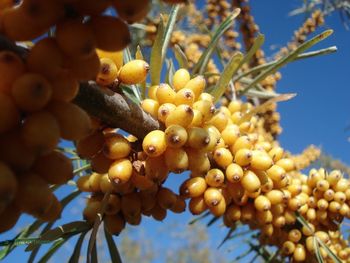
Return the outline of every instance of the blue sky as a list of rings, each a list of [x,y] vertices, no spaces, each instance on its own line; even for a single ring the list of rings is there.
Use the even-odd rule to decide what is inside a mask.
[[[350,74],[350,31],[346,31],[339,18],[338,14],[335,13],[326,18],[326,24],[323,29],[331,28],[335,31],[333,35],[313,48],[314,49],[323,48],[334,45],[338,47],[338,53],[295,62],[282,69],[282,80],[278,83],[277,90],[281,93],[298,93],[297,97],[289,101],[280,103],[278,109],[281,114],[281,124],[284,130],[280,138],[282,146],[293,153],[299,153],[310,144],[321,146],[325,152],[350,164],[350,145],[347,139],[350,135],[345,129],[350,123],[350,106],[349,102],[350,96],[349,78]],[[267,54],[273,54],[272,46],[282,46],[290,40],[294,31],[303,23],[304,15],[288,17],[288,12],[297,7],[303,1],[297,0],[286,1],[270,0],[261,1],[252,0],[252,11],[260,27],[261,33],[265,34],[265,40],[264,49]],[[171,247],[170,242],[171,238],[167,233],[154,231],[162,227],[168,227],[170,223],[179,222],[185,224],[193,217],[189,214],[175,215],[171,213],[162,224],[146,218],[143,222],[142,231],[150,238],[156,239],[156,247],[166,249]],[[208,229],[213,247],[217,246],[226,233],[224,229],[216,225]],[[65,215],[73,220],[81,220],[80,209],[82,205],[82,200],[67,209]],[[166,184],[176,190],[185,177],[184,175],[172,175]],[[3,262],[22,262],[27,256],[19,249]],[[60,254],[60,258],[54,258],[53,262],[65,262],[72,251],[71,246],[65,246]],[[0,240],[11,238],[14,232],[0,235]],[[218,251],[224,257],[233,256],[226,253],[228,246]],[[29,220],[25,217],[20,220],[19,227]],[[134,232],[137,236],[137,227]]]

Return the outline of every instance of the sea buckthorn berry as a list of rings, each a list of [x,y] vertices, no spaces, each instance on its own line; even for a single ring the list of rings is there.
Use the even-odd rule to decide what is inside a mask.
[[[182,104],[182,105],[177,106],[175,110],[169,114],[165,121],[166,127],[169,127],[171,125],[176,124],[186,128],[190,125],[193,119],[194,115],[192,108],[188,105],[186,105]]]
[[[327,200],[323,199],[321,199],[317,201],[317,206],[319,210],[327,210],[329,204]]]
[[[105,211],[106,216],[107,215],[114,215],[118,213],[120,211],[121,207],[121,200],[119,196],[115,194],[110,194],[108,199]]]
[[[159,103],[160,104],[169,103],[173,103],[177,106],[180,104],[175,103],[176,92],[167,84],[165,83],[161,83],[158,87],[156,91],[156,94],[157,100]]]
[[[203,151],[197,150],[191,148],[187,148],[186,150],[189,161],[189,165],[188,169],[192,171],[192,173],[203,175],[210,169],[210,162],[207,153]]]
[[[225,214],[228,218],[234,222],[239,221],[241,217],[241,210],[240,206],[233,204],[232,204],[228,206],[225,212]]]
[[[155,157],[160,155],[165,152],[166,148],[166,141],[165,134],[163,131],[159,130],[154,130],[147,134],[144,139],[142,145],[143,149],[148,156]]]
[[[73,178],[73,166],[71,160],[66,156],[60,152],[56,151],[52,151],[51,153],[42,156],[37,159],[34,165],[33,170],[35,172],[49,183],[54,184],[61,184],[65,183]]]
[[[167,118],[170,114],[171,113],[176,109],[176,106],[174,104],[170,103],[165,103],[161,105],[160,105],[158,110],[157,119],[162,122],[165,123]]]
[[[205,190],[204,194],[204,198],[205,202],[209,208],[216,206],[218,206],[222,199],[224,199],[222,194],[221,193],[218,189],[213,187],[209,187],[209,188]]]
[[[259,179],[255,173],[249,170],[246,170],[241,180],[241,183],[243,187],[247,192],[252,193],[259,191],[260,187],[261,187],[261,183]]]
[[[231,116],[231,120],[233,124],[239,125],[239,123],[240,123],[243,116],[241,112],[234,112]]]
[[[298,262],[305,261],[306,257],[306,253],[305,248],[302,244],[297,244],[293,253],[293,259]]]
[[[272,148],[269,152],[269,154],[273,161],[274,162],[276,163],[278,161],[283,157],[284,152],[283,148],[277,146],[277,147]]]
[[[263,225],[261,229],[261,233],[265,236],[270,237],[273,235],[274,230],[274,226],[271,224],[267,224]]]
[[[256,213],[255,217],[258,224],[261,225],[269,224],[273,222],[273,216],[271,212],[272,211],[266,210],[267,211],[262,211],[256,210]]]
[[[83,58],[87,58],[95,52],[95,38],[93,33],[91,29],[85,24],[78,20],[66,20],[57,25],[55,34],[57,43],[62,51],[67,55],[73,57]]]
[[[255,197],[254,204],[255,208],[259,211],[266,211],[271,209],[271,203],[269,199],[265,196],[263,195],[259,195],[256,199]]]
[[[77,152],[80,157],[89,159],[91,158],[101,151],[103,147],[105,142],[103,133],[98,130],[93,133],[82,139],[77,141],[76,144],[76,148]]]
[[[231,153],[228,149],[224,148],[217,148],[213,153],[213,157],[216,163],[221,167],[225,169],[225,168],[231,164],[232,164],[233,158],[232,154]]]
[[[335,185],[333,188],[336,192],[345,192],[349,187],[349,181],[347,179],[343,178],[341,178]]]
[[[79,84],[77,80],[70,72],[66,71],[61,71],[52,78],[51,77],[50,81],[52,88],[52,94],[51,98],[52,100],[56,100],[68,102],[72,101],[75,98],[79,91]]]
[[[209,132],[203,128],[196,127],[192,127],[187,130],[188,134],[188,136],[187,145],[191,147],[192,148],[200,150],[207,146],[209,144],[210,140]]]
[[[212,103],[214,103],[214,98],[210,93],[202,92],[199,97],[198,100],[206,100]]]
[[[130,85],[133,84],[137,84],[141,83],[146,79],[148,71],[149,71],[149,64],[142,60],[132,60],[121,67],[118,77],[118,80],[122,83]],[[158,94],[158,90],[157,88],[157,92]]]
[[[294,242],[294,243],[298,243],[302,237],[302,234],[300,230],[298,229],[293,229],[288,232],[288,240]]]
[[[173,84],[175,91],[179,91],[179,90],[183,89],[190,80],[190,75],[187,69],[181,68],[180,69],[176,71],[173,77]]]
[[[183,182],[180,187],[180,195],[187,198],[192,198],[201,196],[205,191],[207,189],[207,185],[205,179],[201,177],[193,177],[195,178],[190,178]]]
[[[266,170],[270,168],[273,164],[271,157],[267,154],[264,152],[255,150],[253,151],[252,152],[252,158],[250,164],[251,168],[259,170]]]
[[[249,222],[253,220],[256,216],[254,205],[255,204],[249,203],[248,203],[244,206],[242,206],[241,211],[241,221],[244,222]]]
[[[261,188],[262,192],[266,193],[270,192],[273,188],[274,187],[274,183],[271,178],[267,177],[267,181],[266,182],[262,184]]]
[[[148,99],[143,99],[141,103],[141,107],[145,112],[149,113],[152,117],[156,119],[158,116],[159,104],[156,100]]]
[[[51,98],[52,93],[52,89],[51,85],[45,78],[40,75],[32,73],[27,73],[18,78],[14,83],[11,92],[12,92],[12,96],[17,106],[21,109],[25,111],[36,111],[42,109],[48,103]]]
[[[154,184],[154,182],[145,176],[143,175],[138,174],[134,169],[133,172],[131,179],[130,179],[132,184],[138,189],[142,191],[144,191],[152,188]]]
[[[146,177],[156,183],[160,183],[164,181],[167,177],[169,171],[165,163],[165,160],[164,155],[159,155],[161,156],[147,158],[145,162],[145,171]]]
[[[170,209],[174,207],[177,201],[177,197],[175,193],[171,190],[167,188],[163,187],[161,187],[158,191],[156,196],[158,204],[158,205],[164,209]]]
[[[159,86],[160,85],[154,85],[148,88],[148,96],[150,99],[157,100],[156,93]]]
[[[337,213],[339,212],[341,208],[341,204],[335,201],[331,201],[329,204],[328,209],[330,212]]]
[[[239,138],[240,134],[239,130],[237,125],[233,124],[228,124],[225,129],[221,132],[221,135],[223,139],[224,140],[226,145],[230,146],[234,144],[237,139]]]
[[[222,112],[219,111],[211,118],[207,121],[207,124],[210,124],[216,127],[220,132],[224,130],[226,127],[228,123],[228,119],[226,115]]]
[[[175,173],[180,173],[188,169],[189,161],[188,162],[188,157],[186,151],[180,148],[174,148],[168,147],[170,148],[167,148],[164,154],[165,160],[165,162],[169,170]]]
[[[139,194],[141,202],[141,207],[142,213],[147,212],[145,211],[150,211],[157,203],[156,194],[143,191],[139,192]]]
[[[293,211],[297,211],[302,205],[300,200],[296,198],[292,198],[288,200],[288,208]]]
[[[21,214],[21,210],[13,203],[9,205],[1,212],[0,213],[0,233],[2,233],[13,228],[17,222]]]
[[[225,172],[226,178],[229,181],[233,183],[239,182],[242,179],[243,175],[243,171],[242,167],[234,163],[232,163],[228,165]]]
[[[205,100],[198,100],[200,101],[196,101],[193,105],[193,109],[200,111],[203,117],[203,121],[206,121],[213,117],[215,113],[215,107],[213,103],[209,101]]]
[[[192,105],[194,102],[194,94],[192,90],[184,88],[185,89],[182,89],[177,92],[176,93],[174,100],[175,105],[185,104],[188,105]]]
[[[293,196],[299,195],[302,191],[302,189],[301,185],[297,184],[293,184],[293,183],[289,185],[288,184],[287,189],[291,194]]]
[[[121,51],[113,51],[111,52],[99,49],[96,49],[96,52],[98,56],[100,59],[105,58],[111,59],[114,63],[116,66],[118,70],[123,66],[123,52]]]
[[[0,92],[0,133],[2,133],[10,130],[14,128],[20,124],[20,113],[16,106],[11,97],[7,95]]]
[[[170,208],[171,211],[175,213],[181,213],[185,211],[186,209],[186,203],[184,199],[185,198],[179,197],[181,196],[176,196],[176,202],[174,206]]]
[[[11,203],[15,196],[17,192],[18,186],[18,182],[16,177],[13,171],[4,163],[0,161],[0,213],[2,213],[6,206],[7,206]]]
[[[251,149],[253,148],[253,144],[250,138],[249,137],[244,135],[244,136],[239,137],[235,142],[230,148],[230,149],[232,152],[234,154],[241,149]]]
[[[112,84],[117,77],[118,75],[118,69],[117,67],[111,59],[107,58],[101,58],[100,61],[100,70],[96,78],[96,81],[98,84],[106,86],[107,85]]]
[[[175,148],[179,148],[183,146],[186,143],[188,136],[186,129],[179,125],[175,125],[177,124],[173,125],[170,125],[165,131],[165,135],[167,146]]]
[[[121,1],[115,0],[117,1],[113,1],[113,5],[117,11],[119,17],[128,22],[129,23],[133,23],[142,20],[147,14],[149,10],[150,6],[150,0],[141,0]]]
[[[277,165],[273,165],[272,167],[267,170],[267,175],[274,181],[278,182],[282,180],[286,177],[286,173],[284,169],[281,167]]]
[[[55,39],[56,38],[48,37],[37,42],[30,50],[27,57],[26,63],[29,70],[36,73],[42,74],[46,77],[51,78],[58,74],[62,70],[63,66],[63,58],[64,56]]]
[[[189,80],[183,88],[190,89],[194,92],[195,97],[194,100],[196,101],[204,90],[205,86],[206,86],[206,82],[204,77],[200,75]]]
[[[347,200],[346,197],[346,196],[344,192],[335,192],[334,197],[334,201],[335,201],[342,204],[343,203]]]
[[[295,248],[295,244],[293,242],[289,241],[285,241],[282,246],[282,253],[285,255],[290,255],[294,253]]]
[[[136,193],[131,193],[123,195],[122,194],[121,201],[121,211],[124,216],[134,218],[132,217],[136,217],[141,214],[141,201],[139,195]]]
[[[295,165],[293,160],[289,158],[283,158],[279,160],[275,163],[275,164],[281,167],[287,172],[289,172],[295,169]]]
[[[52,113],[57,120],[60,128],[61,137],[68,140],[78,140],[83,138],[90,134],[92,130],[91,124],[91,120],[88,114],[78,106],[72,103],[65,102],[61,101],[56,101],[50,103],[48,107],[48,111]]]
[[[338,181],[342,178],[342,175],[340,171],[338,170],[334,170],[328,174],[327,178],[326,178],[330,185],[332,186],[336,185]]]
[[[113,160],[105,156],[101,150],[100,152],[93,156],[90,161],[91,161],[91,167],[93,171],[103,174],[108,172],[109,169],[111,164],[113,163]]]
[[[21,137],[26,145],[33,148],[37,153],[42,154],[46,154],[55,149],[59,141],[60,135],[60,129],[58,123],[56,119],[53,115],[46,111],[40,111],[42,112],[37,112],[30,115],[25,119],[23,126],[20,132],[21,133]]]
[[[105,144],[103,148],[103,151],[106,156],[111,159],[118,159],[127,157],[130,153],[131,151],[131,147],[129,141],[121,135],[119,134],[112,134],[105,137]]]
[[[324,191],[328,190],[330,186],[328,181],[324,179],[319,181],[316,184],[316,188],[319,190],[324,192]]]
[[[211,187],[221,187],[224,183],[225,177],[223,172],[219,169],[214,168],[214,169],[209,170],[206,175],[205,178],[206,183]]]
[[[201,196],[195,197],[190,199],[189,205],[189,209],[192,214],[194,215],[198,215],[202,213],[208,209],[208,207],[205,202],[204,198],[201,194]]]
[[[131,178],[132,174],[132,165],[129,159],[120,159],[115,161],[111,164],[111,165],[108,171],[108,175],[111,181],[115,183],[116,184],[123,184],[127,182]]]
[[[92,79],[96,79],[96,77],[100,69],[100,60],[96,53],[92,53],[89,57],[85,58],[73,57],[65,57],[64,60],[64,66],[68,69],[69,69],[71,74],[79,80],[82,81],[87,81]]]
[[[209,209],[212,214],[216,217],[220,217],[221,216],[225,213],[226,209],[226,202],[225,198],[223,198],[219,201],[218,205],[213,206],[209,206]]]
[[[235,154],[234,158],[234,162],[241,166],[246,166],[250,164],[252,159],[252,151],[247,149],[239,149]]]
[[[162,208],[157,204],[149,211],[151,212],[151,216],[156,220],[158,221],[162,221],[166,218],[167,214],[167,210]]]
[[[100,183],[102,176],[102,174],[96,173],[92,173],[89,178],[88,182],[90,186],[91,191],[96,193],[101,191],[100,187]]]
[[[283,202],[284,198],[283,192],[279,191],[281,190],[274,189],[270,191],[265,193],[265,195],[270,201],[272,205],[282,204],[281,203]]]

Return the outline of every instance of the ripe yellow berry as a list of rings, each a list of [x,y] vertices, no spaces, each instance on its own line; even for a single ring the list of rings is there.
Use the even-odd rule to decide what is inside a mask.
[[[209,206],[209,209],[212,214],[216,217],[220,217],[221,216],[225,213],[226,209],[226,202],[225,198],[222,198],[217,205],[211,206]],[[212,203],[214,202],[213,200]]]
[[[236,139],[234,144],[230,147],[230,149],[234,154],[241,149],[251,149],[253,148],[253,144],[250,138],[249,137],[244,135]]]
[[[234,162],[241,166],[246,166],[250,164],[252,159],[252,151],[247,149],[241,149],[237,151],[234,158]]]
[[[269,154],[273,161],[274,162],[276,163],[278,161],[283,157],[284,152],[283,148],[279,147],[276,147],[272,148],[269,152]]]
[[[191,199],[189,203],[189,208],[190,212],[194,215],[198,215],[202,213],[208,209],[208,207],[205,202],[204,199],[204,198],[202,195],[197,197],[191,198]]]
[[[189,89],[191,89],[194,93],[195,97],[194,100],[196,101],[205,88],[206,84],[205,78],[202,76],[200,75],[188,81],[184,87],[184,88]]]
[[[271,157],[267,154],[265,152],[261,151],[254,150],[253,152],[252,150],[252,159],[250,163],[251,168],[259,170],[266,170],[270,168],[273,164]]]
[[[190,125],[194,116],[194,114],[192,109],[189,105],[185,105],[184,104],[177,106],[176,109],[169,114],[165,121],[166,127],[169,127],[171,125],[176,124],[186,128]]]
[[[76,142],[76,148],[77,152],[80,157],[89,159],[96,155],[97,153],[101,151],[105,142],[104,136],[102,132],[98,130],[96,131],[90,135]]]
[[[166,141],[165,134],[163,131],[159,130],[154,130],[147,134],[144,139],[142,145],[144,152],[149,156],[154,157],[159,156],[166,151]]]
[[[294,242],[294,243],[298,243],[302,237],[302,234],[300,230],[298,229],[293,229],[288,232],[288,240]]]
[[[282,251],[284,255],[290,255],[294,253],[295,248],[295,244],[291,241],[285,241],[282,246]]]
[[[213,103],[209,101],[205,100],[198,100],[200,101],[196,101],[193,105],[193,109],[200,111],[203,117],[203,121],[206,121],[213,117],[213,116],[215,113],[215,107]]]
[[[282,191],[275,189],[265,193],[267,194],[264,195],[268,198],[272,205],[282,204],[280,203],[282,203],[284,199],[284,195]]]
[[[149,66],[145,61],[141,60],[132,60],[121,67],[118,77],[118,80],[122,83],[130,85],[133,84],[137,84],[141,83],[146,79],[148,71],[149,71]]]
[[[268,176],[274,181],[278,182],[282,180],[286,177],[286,173],[284,169],[281,167],[277,165],[274,165],[266,171]]]
[[[302,244],[297,244],[293,253],[293,259],[298,262],[303,261],[305,261],[306,257],[306,253],[305,248]]]
[[[184,89],[179,90],[176,94],[174,100],[175,105],[185,104],[188,105],[192,105],[194,102],[194,94],[192,90],[184,88]]]
[[[231,205],[227,207],[225,214],[228,218],[234,222],[239,221],[241,217],[241,210],[240,206],[233,204],[231,204]]]
[[[242,105],[241,101],[235,100],[234,100],[230,102],[228,106],[228,110],[229,109],[231,113],[239,112],[241,109],[241,103]]]
[[[116,184],[123,184],[127,182],[131,178],[132,174],[132,165],[129,159],[120,159],[115,161],[111,164],[111,165],[108,171],[108,175],[110,180]]]
[[[165,162],[169,170],[175,173],[180,173],[186,170],[187,170],[189,164],[188,157],[186,151],[180,148],[174,148],[168,147],[170,148],[167,148],[164,154],[165,160]]]
[[[153,118],[157,119],[158,116],[159,104],[156,100],[148,99],[144,99],[141,103],[141,108],[146,112],[150,114]]]
[[[228,117],[223,112],[219,111],[212,117],[207,121],[207,124],[210,124],[216,127],[220,132],[224,130],[226,127],[228,123]]]
[[[164,155],[159,155],[161,156],[147,158],[145,162],[145,169],[146,177],[152,181],[158,184],[162,182],[167,178],[169,170],[168,169],[165,163],[165,160]]]
[[[223,186],[225,178],[224,173],[219,169],[217,169],[215,168],[208,171],[205,177],[206,184],[212,187],[219,187]]]
[[[165,131],[165,135],[167,146],[175,148],[179,148],[183,146],[186,142],[188,137],[186,129],[179,125],[175,125],[177,124],[173,125],[170,125]]]
[[[207,185],[205,179],[201,177],[196,177],[188,179],[181,184],[179,193],[180,191],[181,196],[188,198],[192,198],[201,196],[205,191],[207,189]]]
[[[113,4],[118,13],[118,16],[129,23],[133,23],[142,20],[147,14],[149,10],[150,6],[150,1],[148,0],[132,0],[130,1],[114,1]]]
[[[241,180],[241,183],[243,187],[247,192],[252,193],[259,191],[260,187],[261,187],[261,183],[259,179],[255,173],[249,170],[246,170]]]
[[[179,91],[179,90],[183,89],[190,80],[190,75],[187,69],[181,68],[180,69],[176,71],[173,77],[173,84],[175,91]]]
[[[123,63],[123,53],[122,51],[110,52],[104,50],[98,49],[96,49],[96,52],[98,56],[100,59],[105,58],[111,59],[114,63],[116,66],[118,70],[122,67]]]
[[[224,148],[217,148],[213,153],[213,157],[216,163],[221,167],[225,169],[227,167],[231,164],[232,164],[233,158],[232,154],[231,153],[228,149]]]
[[[119,134],[111,134],[106,136],[105,141],[104,148],[103,146],[103,151],[106,156],[111,159],[118,159],[127,157],[130,153],[131,151],[131,147],[129,141],[121,135]]]
[[[103,174],[108,172],[109,169],[111,164],[113,163],[113,160],[106,157],[102,151],[92,157],[90,161],[91,161],[91,167],[93,171]]]
[[[289,172],[295,169],[295,165],[293,160],[289,158],[283,158],[279,160],[275,163],[275,164],[281,167],[287,172]]]
[[[98,74],[96,78],[96,82],[101,85],[106,86],[113,83],[116,78],[117,78],[118,74],[118,69],[114,62],[110,59],[108,58],[101,58],[100,61],[100,69]]]
[[[265,196],[263,195],[259,195],[254,201],[254,205],[257,210],[260,211],[266,211],[271,209],[271,203],[269,199]]]
[[[240,133],[237,125],[233,124],[228,124],[225,129],[221,132],[221,135],[223,139],[224,140],[226,145],[230,146],[234,144],[235,142],[239,137]]]
[[[242,167],[234,163],[232,163],[228,165],[225,172],[226,178],[229,181],[233,183],[239,182],[243,176],[243,171]]]
[[[177,201],[177,197],[175,193],[171,190],[167,188],[163,187],[161,187],[158,191],[156,196],[158,204],[158,205],[164,209],[170,209],[174,207]]]
[[[165,83],[161,83],[156,90],[156,97],[159,104],[169,103],[173,103],[175,104],[176,92],[167,84]],[[180,105],[178,104],[176,104],[176,105]]]
[[[189,165],[188,169],[192,171],[192,172],[196,174],[203,175],[210,169],[210,162],[207,153],[203,151],[197,150],[191,148],[187,148],[186,150],[188,157],[189,161]]]
[[[176,109],[176,106],[174,104],[170,103],[165,103],[161,105],[160,105],[158,110],[157,119],[162,122],[165,123],[167,118],[170,114],[171,113]]]
[[[206,189],[204,193],[204,198],[205,202],[209,208],[212,207],[219,205],[219,204],[223,198],[224,199],[222,194],[218,189],[213,187],[210,187]]]
[[[160,85],[154,85],[148,88],[148,96],[150,99],[157,100],[156,93],[159,86]]]
[[[206,100],[212,103],[214,103],[214,98],[210,93],[202,92],[199,97],[198,100]]]
[[[188,132],[188,136],[187,145],[192,148],[200,150],[207,146],[209,144],[210,140],[210,139],[208,131],[202,128],[196,127],[192,127],[187,130]]]

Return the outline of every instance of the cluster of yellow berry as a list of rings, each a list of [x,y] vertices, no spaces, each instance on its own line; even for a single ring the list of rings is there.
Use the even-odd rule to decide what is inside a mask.
[[[60,139],[73,140],[83,139],[93,131],[92,123],[88,114],[72,102],[79,90],[79,81],[96,80],[101,84],[107,85],[118,75],[127,84],[129,75],[115,69],[121,67],[122,56],[115,51],[121,50],[131,41],[128,26],[124,21],[131,23],[143,18],[149,9],[150,1],[135,1],[55,0],[24,0],[17,3],[13,1],[0,1],[0,34],[13,41],[27,41],[40,38],[35,44],[24,42],[31,49],[16,53],[5,50],[0,50],[0,216],[0,232],[10,229],[17,221],[22,212],[28,213],[42,220],[50,221],[60,216],[61,204],[52,192],[50,185],[65,183],[73,177],[73,167],[70,159],[62,153],[55,150]],[[119,13],[117,17],[102,14],[108,8],[114,8]],[[47,34],[49,30],[54,30],[54,34]]]
[[[321,153],[321,149],[313,145],[311,145],[304,149],[302,153],[298,155],[291,155],[290,158],[294,161],[296,169],[298,170],[302,170],[310,166],[310,164],[317,160],[320,157]],[[337,168],[332,168],[335,169]]]

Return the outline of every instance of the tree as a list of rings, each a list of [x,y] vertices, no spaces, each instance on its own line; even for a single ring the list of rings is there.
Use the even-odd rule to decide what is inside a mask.
[[[2,242],[2,259],[18,245],[27,244],[31,252],[29,261],[34,261],[41,245],[47,243],[53,244],[42,256],[40,262],[46,262],[69,238],[76,237],[76,243],[70,262],[78,262],[85,237],[89,237],[86,262],[97,262],[99,249],[97,240],[99,228],[104,235],[113,262],[121,262],[113,235],[119,235],[127,225],[137,225],[147,216],[161,222],[170,212],[181,213],[188,209],[192,214],[210,218],[209,226],[220,219],[228,230],[223,242],[234,238],[238,228],[249,227],[248,250],[238,260],[251,253],[267,261],[281,261],[288,257],[298,261],[347,260],[350,255],[347,242],[340,234],[341,221],[350,215],[348,201],[350,197],[349,182],[338,170],[311,169],[308,176],[300,172],[319,156],[318,149],[294,157],[279,145],[278,136],[281,131],[276,103],[294,98],[294,94],[280,94],[276,92],[276,83],[281,76],[278,70],[289,62],[336,51],[335,46],[307,53],[307,50],[333,33],[327,30],[306,41],[306,37],[323,23],[322,12],[315,11],[295,35],[291,42],[269,62],[261,48],[264,40],[245,1],[207,1],[203,15],[195,3],[182,1],[165,1],[174,5],[154,4],[153,17],[148,17],[150,1],[28,1],[18,4],[4,1],[0,14],[0,71],[3,76],[0,81],[0,194],[1,232],[11,229],[24,212],[38,219],[13,239]],[[54,227],[63,209],[83,192],[90,193],[82,213],[85,221],[64,222],[62,226]],[[211,250],[189,239],[190,254],[181,247],[167,259],[176,262],[204,262],[203,257],[210,261]],[[132,240],[124,237],[119,247],[136,246],[132,251],[124,250],[130,262],[146,255],[151,261],[153,256],[145,252]],[[182,173],[190,170],[190,176],[181,185],[178,192],[164,185],[170,173]],[[67,196],[58,201],[55,190],[72,185]],[[131,40],[130,29],[143,31],[132,34],[139,39],[128,46]],[[73,147],[58,143],[61,138],[74,142]],[[185,233],[203,234],[191,228]],[[234,25],[239,25],[240,39]],[[163,63],[167,68],[162,75]],[[109,15],[101,15],[106,9]],[[35,44],[25,42],[33,39]]]

